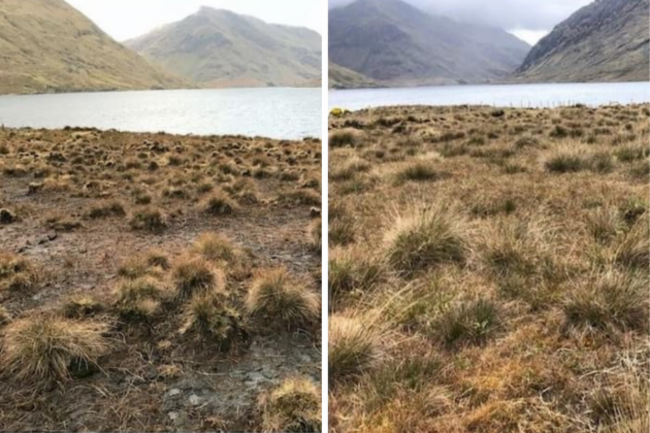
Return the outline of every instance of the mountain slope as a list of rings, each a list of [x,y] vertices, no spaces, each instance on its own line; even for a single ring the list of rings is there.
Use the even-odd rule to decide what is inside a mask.
[[[227,11],[203,7],[195,14],[126,43],[130,47],[157,64],[204,87],[263,86],[284,86],[303,85],[321,77],[321,37],[316,32],[303,28],[269,24],[252,17],[240,15]]]
[[[649,81],[649,20],[650,0],[599,0],[578,11],[559,25],[533,48],[515,75],[519,79],[527,81],[545,82],[592,81]]]
[[[450,19],[430,15],[400,0],[358,0],[348,6],[331,10],[329,24],[329,52],[331,61],[388,85],[444,84],[468,82],[474,83],[487,82],[508,76],[521,64],[529,49],[529,45],[503,30],[482,26],[458,23]]]
[[[333,63],[329,61],[329,77],[328,82],[329,88],[336,89],[370,88],[377,87],[377,83],[359,73]]]
[[[114,41],[84,16],[62,0],[0,0],[0,94],[15,93],[35,93],[165,88],[182,86],[183,82],[156,69],[135,53]]]

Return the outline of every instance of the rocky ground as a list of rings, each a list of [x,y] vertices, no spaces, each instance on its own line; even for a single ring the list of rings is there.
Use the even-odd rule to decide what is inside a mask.
[[[0,351],[3,386],[0,390],[0,431],[242,431],[274,431],[283,427],[268,415],[273,389],[293,389],[286,381],[298,378],[320,403],[320,321],[316,299],[320,299],[320,140],[295,142],[239,137],[201,137],[121,133],[112,130],[0,130]],[[282,425],[314,426],[315,419],[289,410]],[[49,323],[56,332],[28,333],[41,323]],[[86,367],[81,375],[76,366],[81,360]],[[85,343],[97,338],[95,349]],[[57,369],[55,355],[64,367]],[[214,306],[206,313],[201,306]],[[278,272],[286,277],[273,279]]]

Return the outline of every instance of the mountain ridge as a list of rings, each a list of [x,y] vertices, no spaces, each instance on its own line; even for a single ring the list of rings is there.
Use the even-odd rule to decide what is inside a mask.
[[[650,0],[598,0],[577,11],[556,27],[535,45],[520,67],[514,74],[514,79],[527,82],[547,82],[646,81],[650,80],[649,63],[650,38],[649,34]]]
[[[316,32],[307,28],[267,23],[256,17],[238,14],[227,10],[203,6],[194,14],[134,39],[125,42],[126,45],[161,67],[207,88],[230,87],[301,86],[314,82],[321,76],[321,36]]]
[[[334,63],[357,72],[386,85],[410,85],[484,83],[502,79],[511,74],[522,62],[531,46],[501,29],[456,22],[449,18],[432,15],[400,0],[358,0],[348,5],[330,10],[329,32],[330,38],[330,60]]]

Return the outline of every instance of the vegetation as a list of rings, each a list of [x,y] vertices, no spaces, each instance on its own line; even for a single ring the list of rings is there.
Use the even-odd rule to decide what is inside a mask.
[[[593,108],[581,106],[539,110],[478,107],[389,107],[339,114],[330,118],[330,174],[329,337],[330,425],[333,432],[427,433],[432,432],[546,432],[639,432],[648,430],[648,306],[650,231],[647,189],[650,172],[647,149],[649,113],[647,104]]]
[[[41,130],[0,128],[0,207],[13,217],[1,220],[0,229],[0,431],[266,431],[277,427],[317,432],[320,425],[320,293],[321,270],[319,210],[322,147],[319,140],[279,141],[264,138],[177,136],[162,133],[138,134],[88,129]],[[314,383],[298,380],[281,385],[282,378],[312,378]],[[217,216],[206,212],[206,204],[214,199]],[[223,212],[225,203],[237,212]],[[263,166],[264,178],[254,175]],[[284,270],[273,274],[268,267]]]
[[[18,0],[5,0],[0,5],[0,40],[0,48],[11,60],[12,68],[5,68],[0,90],[0,94],[15,93],[42,93],[84,91],[140,90],[182,87],[186,85],[182,80],[164,73],[130,50],[112,39],[79,12],[62,0],[33,0],[28,3]]]

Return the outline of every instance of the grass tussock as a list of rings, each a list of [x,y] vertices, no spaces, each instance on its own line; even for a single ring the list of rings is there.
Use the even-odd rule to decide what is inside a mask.
[[[365,372],[369,371],[378,361],[380,354],[380,345],[379,336],[374,328],[359,318],[353,318],[335,315],[329,318],[328,360],[329,378],[335,384],[340,382],[357,378]]]
[[[404,216],[398,216],[391,224],[390,228],[385,237],[386,253],[388,264],[398,272],[405,275],[413,275],[419,271],[428,269],[446,263],[464,263],[468,257],[469,249],[468,228],[462,216],[454,213],[455,211],[438,206],[415,210]]]
[[[602,273],[596,273],[589,279],[579,284],[568,294],[563,306],[564,313],[568,322],[572,325],[608,330],[614,328],[643,331],[648,325],[648,291],[645,282],[632,274],[624,273],[614,270],[609,270]]]
[[[110,344],[103,335],[107,329],[104,324],[89,322],[81,322],[54,316],[36,316],[13,321],[4,331],[3,351],[1,355],[5,372],[22,381],[39,385],[51,381],[66,381],[79,371],[97,365],[100,357],[108,353]]]
[[[193,252],[210,262],[226,264],[230,266],[237,265],[244,257],[243,253],[231,240],[224,236],[213,233],[204,233],[197,238],[192,247]]]
[[[200,294],[192,298],[186,307],[184,314],[184,323],[180,334],[193,333],[208,341],[217,343],[221,349],[228,349],[234,341],[244,338],[247,334],[244,321],[241,314],[228,300],[225,296],[213,293]]]
[[[0,251],[0,293],[4,291],[19,293],[29,291],[35,288],[39,280],[39,274],[32,262],[25,258],[12,253]]]
[[[185,257],[178,260],[175,264],[172,270],[172,278],[179,299],[188,299],[197,294],[213,292],[223,292],[225,289],[225,277],[222,271],[216,268],[208,261],[200,257]]]
[[[274,322],[290,327],[314,324],[320,316],[320,297],[312,291],[307,282],[290,274],[286,268],[278,268],[264,271],[259,273],[254,280],[245,299],[245,306],[250,316],[263,318],[270,323]]]
[[[117,285],[116,292],[118,297],[117,304],[117,308],[123,318],[130,319],[135,319],[150,320],[161,311],[161,301],[165,295],[165,290],[162,285],[161,282],[152,277],[145,276],[132,279],[128,279],[121,282]]]
[[[226,192],[222,191],[213,192],[203,200],[201,206],[205,213],[217,216],[226,215],[230,215],[234,213],[239,209],[239,205],[233,200],[230,197]]]
[[[262,416],[262,427],[264,432],[320,432],[322,415],[321,400],[321,393],[319,388],[311,379],[304,377],[292,377],[285,380],[275,388],[263,393],[260,397],[258,406]]]
[[[138,209],[132,213],[129,223],[130,226],[133,230],[154,233],[159,233],[165,230],[168,226],[166,217],[160,210],[150,207]]]

